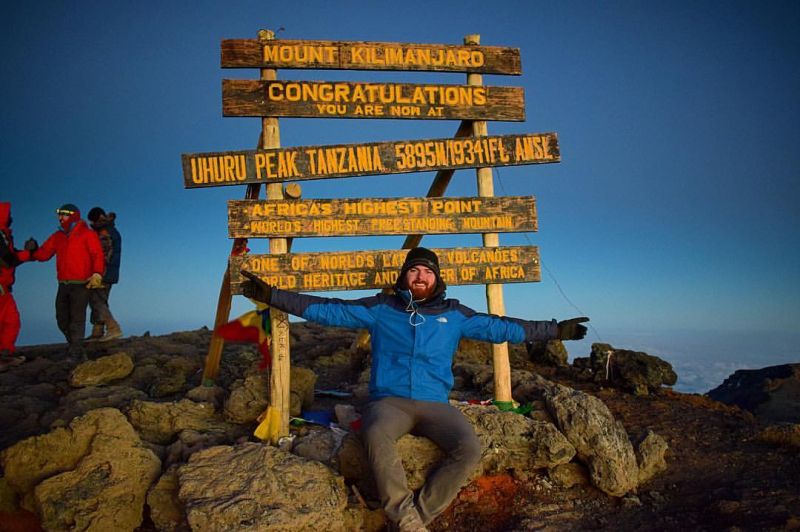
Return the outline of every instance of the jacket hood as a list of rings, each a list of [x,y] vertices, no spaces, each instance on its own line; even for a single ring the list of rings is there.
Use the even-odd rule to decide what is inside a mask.
[[[9,224],[8,223],[10,218],[11,206],[10,202],[0,202],[0,228],[7,229]]]

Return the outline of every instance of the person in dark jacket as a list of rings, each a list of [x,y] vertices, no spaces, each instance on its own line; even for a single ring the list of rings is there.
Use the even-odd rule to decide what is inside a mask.
[[[0,371],[24,362],[25,358],[21,356],[15,356],[15,344],[20,331],[21,323],[18,309],[12,294],[12,289],[15,279],[15,269],[21,263],[30,260],[30,252],[28,248],[35,247],[36,243],[32,239],[26,242],[25,249],[19,250],[14,247],[12,228],[11,204],[7,202],[0,202]]]
[[[50,236],[33,254],[33,258],[39,261],[46,261],[56,254],[56,269],[58,284],[56,300],[56,318],[58,326],[68,342],[68,356],[78,361],[85,360],[86,356],[83,346],[89,291],[102,286],[102,277],[105,270],[105,262],[101,245],[97,234],[81,219],[79,209],[73,204],[65,204],[56,210],[59,222],[59,229]]]
[[[93,230],[97,233],[103,250],[106,266],[102,287],[90,291],[89,304],[91,309],[90,320],[93,326],[91,334],[86,340],[108,341],[119,338],[123,335],[121,328],[111,312],[109,305],[111,287],[119,281],[119,275],[121,256],[122,238],[115,226],[116,215],[112,212],[107,214],[101,207],[94,207],[89,212],[87,217]]]
[[[585,317],[562,321],[531,321],[480,313],[445,297],[445,284],[440,275],[438,256],[427,248],[414,248],[408,252],[392,294],[384,294],[348,301],[287,292],[268,285],[249,271],[240,272],[248,279],[242,285],[242,294],[304,319],[326,325],[368,329],[371,335],[372,363],[369,388],[370,400],[362,420],[362,434],[375,481],[387,516],[401,530],[421,530],[448,506],[479,462],[481,451],[480,444],[472,426],[459,410],[447,403],[453,385],[452,362],[461,337],[497,343],[557,339],[570,340],[582,338],[586,334]],[[447,454],[447,461],[430,475],[416,497],[407,487],[405,472],[396,450],[396,440],[410,432],[431,439]]]

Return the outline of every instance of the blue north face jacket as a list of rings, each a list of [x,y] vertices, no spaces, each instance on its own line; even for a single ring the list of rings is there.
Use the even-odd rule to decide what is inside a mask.
[[[300,294],[273,288],[270,304],[276,308],[305,319],[325,325],[353,328],[365,328],[371,333],[372,363],[369,389],[371,399],[398,397],[427,401],[446,402],[453,384],[452,361],[461,337],[495,343],[546,340],[556,338],[557,321],[530,321],[479,313],[461,304],[456,299],[446,299],[443,294],[421,303],[412,302],[409,290],[400,290],[394,295],[383,294],[354,300],[345,300]]]

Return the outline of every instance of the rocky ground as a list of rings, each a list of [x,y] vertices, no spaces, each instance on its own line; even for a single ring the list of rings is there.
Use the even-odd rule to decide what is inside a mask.
[[[796,424],[781,425],[703,396],[672,392],[669,388],[626,386],[603,378],[587,361],[571,366],[534,363],[526,348],[516,347],[510,352],[514,379],[529,372],[602,400],[633,442],[639,441],[651,430],[667,442],[666,469],[622,496],[612,496],[584,479],[569,487],[546,468],[481,475],[464,488],[450,508],[431,525],[431,530],[783,530],[800,529],[800,443]],[[202,385],[202,373],[210,332],[202,329],[157,337],[136,337],[90,346],[89,358],[110,366],[87,371],[65,361],[63,345],[36,346],[20,349],[29,361],[0,374],[0,449],[8,449],[31,436],[44,435],[99,407],[119,408],[160,461],[153,475],[187,463],[195,452],[212,445],[240,445],[257,441],[252,435],[256,415],[264,409],[263,394],[267,376],[254,370],[260,360],[254,346],[226,344],[220,374],[211,387]],[[297,380],[306,379],[318,393],[296,392],[294,410],[332,411],[337,404],[350,404],[358,408],[364,401],[367,356],[353,347],[356,332],[304,324],[292,324],[292,365],[309,370],[292,376]],[[456,400],[478,400],[491,398],[488,345],[464,343],[456,361]],[[181,400],[204,395],[226,412],[211,431],[198,436],[192,427],[156,427],[152,405],[198,404]],[[0,530],[36,530],[47,517],[21,510],[8,481],[0,481]],[[164,520],[146,505],[139,530],[165,530]],[[380,530],[383,524],[379,511],[359,523],[367,530]],[[543,401],[534,401],[532,417],[547,416]],[[353,394],[346,398],[320,394],[327,389]],[[292,430],[298,437],[315,428],[305,424]],[[522,388],[516,387],[515,399],[527,399]],[[786,388],[790,400],[797,400],[796,389]],[[366,492],[364,504],[371,507],[377,505]],[[349,501],[360,504],[354,490]],[[186,522],[168,529],[186,529]]]

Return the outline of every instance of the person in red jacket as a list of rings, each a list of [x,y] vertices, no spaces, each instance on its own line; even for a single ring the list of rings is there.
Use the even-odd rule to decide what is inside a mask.
[[[0,202],[0,372],[11,366],[24,362],[25,358],[21,356],[14,356],[16,340],[19,334],[21,323],[18,309],[11,290],[15,280],[15,267],[21,263],[30,260],[30,253],[27,248],[31,241],[35,247],[35,241],[31,240],[26,243],[26,249],[22,250],[15,249],[11,227],[12,222],[10,202]]]
[[[79,209],[73,204],[64,204],[56,211],[60,226],[33,254],[33,258],[39,261],[48,261],[55,253],[57,278],[59,284],[56,299],[56,318],[58,326],[68,342],[68,356],[79,361],[85,360],[86,356],[83,346],[89,290],[102,286],[102,279],[105,269],[105,260],[100,241],[96,233],[81,219]]]

